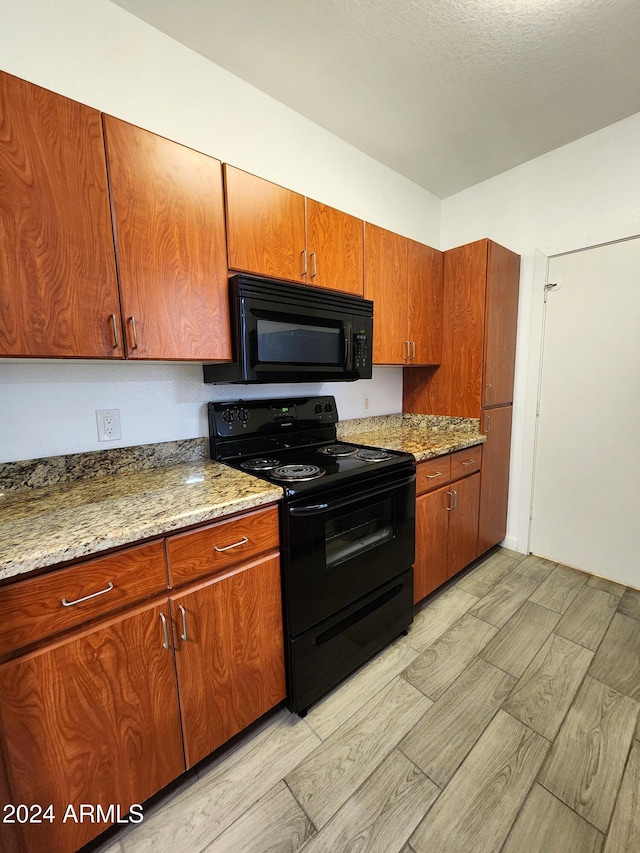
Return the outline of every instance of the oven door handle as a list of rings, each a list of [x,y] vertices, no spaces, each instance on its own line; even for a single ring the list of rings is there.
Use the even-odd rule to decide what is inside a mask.
[[[320,514],[330,509],[336,509],[380,495],[410,484],[416,480],[415,473],[410,476],[399,480],[391,480],[377,488],[355,494],[351,497],[335,501],[293,507],[289,508],[289,514],[293,516],[311,515]]]

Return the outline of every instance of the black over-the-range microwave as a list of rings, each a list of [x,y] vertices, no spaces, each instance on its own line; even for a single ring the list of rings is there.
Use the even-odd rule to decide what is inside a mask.
[[[204,365],[204,381],[210,383],[254,383],[344,381],[372,378],[373,302],[356,296],[304,285],[298,285],[240,273],[229,279],[232,335],[234,362]]]

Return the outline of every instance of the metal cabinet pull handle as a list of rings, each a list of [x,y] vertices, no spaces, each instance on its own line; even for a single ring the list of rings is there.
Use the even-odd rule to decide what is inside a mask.
[[[411,342],[412,348],[412,352],[411,357],[414,361],[416,357],[416,342],[414,341]]]
[[[119,346],[119,339],[116,314],[112,313],[110,316],[113,328],[113,336],[114,338],[113,349],[117,349]]]
[[[312,269],[311,278],[313,278],[317,276],[317,257],[315,252],[313,252],[310,256],[312,260]]]
[[[307,276],[307,253],[305,249],[304,248],[301,252],[302,260],[303,265],[302,266],[301,275]]]
[[[405,360],[409,360],[410,358],[410,342],[407,340],[404,341],[405,345]]]
[[[491,420],[490,415],[485,415],[484,428],[485,433],[489,433],[490,431],[490,424]]]
[[[492,392],[492,384],[488,383],[486,384],[487,394],[487,402],[491,402]]]
[[[166,617],[164,613],[159,614],[162,625],[163,631],[163,647],[166,651],[170,648],[168,631],[167,621]]]
[[[137,331],[136,320],[134,316],[131,316],[129,319],[131,324],[133,337],[133,342],[132,349],[138,349]]]
[[[94,593],[88,595],[72,601],[67,601],[66,598],[62,598],[61,601],[62,606],[67,607],[72,606],[96,597],[100,596],[109,592],[114,588],[114,584],[111,582],[109,582],[107,587]]]
[[[462,465],[465,466],[473,464],[476,464],[476,460],[474,459],[469,459],[471,460],[466,460],[462,462]]]
[[[427,480],[428,479],[431,479],[436,478],[442,476],[442,472],[437,472],[435,473],[430,475],[426,475]]]
[[[186,611],[183,605],[179,605],[179,609],[181,613],[182,619],[183,630],[181,636],[180,634],[180,639],[187,642],[188,638],[187,628]]]
[[[452,492],[454,500],[453,507],[451,507],[455,510],[458,506],[457,497],[457,491],[454,489]]]
[[[242,537],[242,539],[234,543],[227,546],[222,547],[214,546],[214,550],[217,552],[224,552],[237,547],[247,544],[249,540],[247,537]]]
[[[446,510],[451,512],[454,508],[453,501],[453,494],[455,494],[451,491],[446,491],[446,495],[451,499],[448,506],[446,506]]]

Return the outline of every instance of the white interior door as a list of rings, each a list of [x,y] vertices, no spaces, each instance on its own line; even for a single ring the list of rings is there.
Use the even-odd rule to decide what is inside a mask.
[[[559,282],[559,288],[548,291],[546,311],[533,496],[530,549],[533,553],[636,587],[640,587],[640,237],[550,259],[548,283]]]

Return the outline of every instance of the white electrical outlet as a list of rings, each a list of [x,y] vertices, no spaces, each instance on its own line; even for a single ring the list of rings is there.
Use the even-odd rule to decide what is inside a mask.
[[[112,409],[110,410],[96,410],[96,414],[98,437],[98,441],[110,441],[117,440],[122,438],[120,419],[120,409]]]
[[[369,413],[371,410],[371,402],[370,397],[367,393],[362,396],[362,409],[363,413]]]

